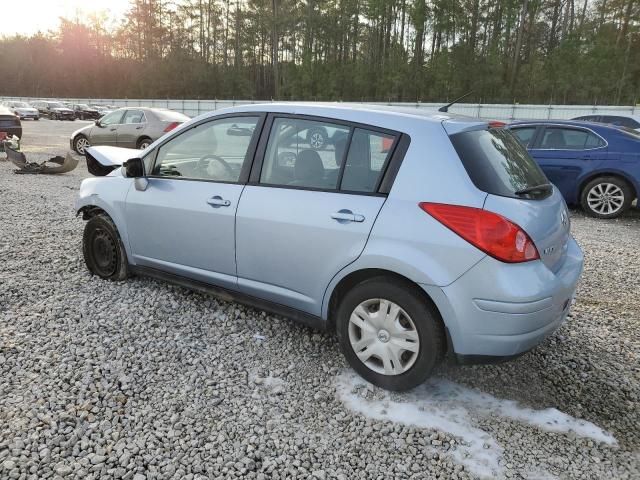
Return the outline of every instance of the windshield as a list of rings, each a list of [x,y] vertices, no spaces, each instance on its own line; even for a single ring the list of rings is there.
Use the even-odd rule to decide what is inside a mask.
[[[56,102],[50,102],[49,105],[50,108],[66,108],[62,103]]]
[[[30,107],[27,103],[23,102],[12,102],[10,105],[15,108],[30,108]]]
[[[494,129],[462,132],[450,136],[452,143],[471,179],[477,188],[488,193],[507,197],[522,198],[518,193],[534,187],[550,183],[540,168],[530,156],[525,148],[508,129],[494,128]],[[528,198],[543,198],[549,195],[549,190],[531,192]]]

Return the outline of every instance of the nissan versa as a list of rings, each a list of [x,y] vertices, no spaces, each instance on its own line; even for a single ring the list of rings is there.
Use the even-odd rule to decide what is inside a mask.
[[[422,383],[446,353],[462,362],[489,361],[516,356],[534,347],[561,324],[568,312],[583,265],[582,252],[570,234],[570,223],[564,200],[512,133],[475,119],[384,107],[292,104],[241,106],[204,115],[183,124],[151,144],[145,151],[112,147],[90,147],[86,152],[88,169],[100,177],[83,180],[76,206],[86,221],[83,239],[84,258],[90,271],[105,279],[122,280],[132,273],[163,279],[294,318],[315,328],[336,328],[342,351],[353,368],[369,381],[386,389],[405,390]],[[320,150],[309,144],[309,131],[332,131],[332,141]]]

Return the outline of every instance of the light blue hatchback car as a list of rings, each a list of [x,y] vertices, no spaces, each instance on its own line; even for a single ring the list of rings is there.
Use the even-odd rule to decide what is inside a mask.
[[[212,112],[183,124],[142,151],[112,147],[91,147],[86,152],[88,170],[99,177],[83,180],[76,206],[87,221],[83,239],[84,258],[90,271],[104,279],[123,280],[131,273],[152,276],[287,316],[316,328],[335,328],[346,360],[366,379],[386,389],[405,390],[423,382],[446,353],[462,362],[499,360],[531,349],[560,325],[569,310],[583,264],[582,252],[571,235],[566,203],[512,133],[479,120],[398,108],[289,103],[246,106]],[[323,132],[323,142],[313,141],[318,132]]]

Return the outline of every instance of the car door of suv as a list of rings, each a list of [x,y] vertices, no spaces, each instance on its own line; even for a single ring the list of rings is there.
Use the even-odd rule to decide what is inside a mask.
[[[144,130],[147,123],[145,112],[141,110],[132,109],[130,110],[126,110],[120,125],[118,125],[116,130],[117,136],[117,146],[127,148],[137,148],[137,143]]]
[[[339,121],[297,116],[274,115],[269,117],[249,182],[242,195],[236,218],[236,252],[239,288],[244,293],[288,306],[315,315],[320,315],[324,292],[331,279],[343,268],[358,258],[363,250],[377,215],[385,200],[385,196],[377,193],[379,183],[399,136],[396,132],[383,131],[372,127],[350,125]],[[318,150],[303,132],[319,129],[333,132],[332,141]]]
[[[187,129],[154,148],[155,161],[145,160],[145,166],[153,163],[146,188],[142,191],[131,187],[126,200],[126,218],[130,247],[136,264],[232,289],[236,289],[235,230],[235,216],[240,196],[248,176],[263,118],[263,114],[245,114],[207,120]],[[242,126],[247,135],[234,135],[233,126]]]
[[[551,182],[558,187],[567,201],[572,203],[577,201],[577,187],[578,179],[587,171],[596,168],[600,162],[606,159],[607,151],[607,144],[602,138],[589,129],[570,126],[555,125],[544,127],[537,137],[535,144],[529,147],[530,153],[541,167]]]

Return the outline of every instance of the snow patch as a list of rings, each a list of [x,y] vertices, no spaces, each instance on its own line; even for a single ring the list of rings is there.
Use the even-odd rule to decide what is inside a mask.
[[[536,410],[520,406],[516,401],[497,398],[489,394],[460,385],[445,379],[431,379],[411,392],[392,395],[385,391],[383,398],[371,400],[361,394],[361,390],[369,385],[353,372],[346,372],[337,377],[337,394],[341,401],[351,410],[371,418],[443,431],[460,438],[464,444],[450,451],[454,458],[471,472],[481,477],[494,478],[503,476],[503,468],[500,463],[504,450],[490,434],[473,425],[475,418],[502,417],[535,426],[546,431],[562,433],[573,432],[577,435],[612,445],[617,443],[613,436],[590,422],[574,418],[554,408]]]

